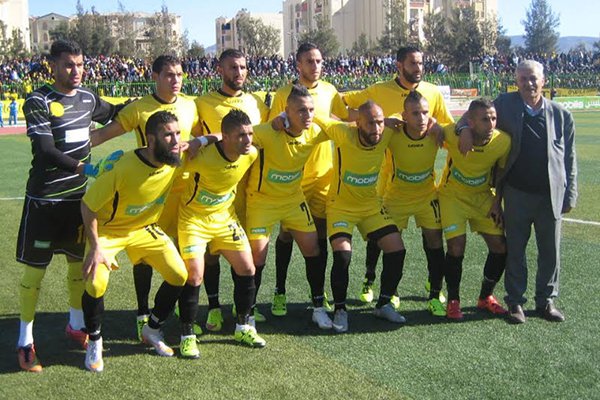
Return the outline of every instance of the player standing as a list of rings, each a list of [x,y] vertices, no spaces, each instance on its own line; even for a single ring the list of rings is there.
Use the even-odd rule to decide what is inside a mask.
[[[439,189],[439,198],[442,220],[442,226],[447,245],[447,252],[445,262],[445,275],[448,292],[447,318],[454,320],[463,320],[463,314],[460,307],[460,297],[459,292],[462,273],[462,265],[466,244],[466,226],[467,220],[472,231],[478,232],[484,239],[488,248],[488,254],[483,271],[483,279],[477,307],[495,314],[502,314],[506,313],[493,294],[494,287],[504,272],[506,260],[506,242],[502,228],[500,207],[492,188],[503,172],[511,145],[510,136],[506,133],[495,129],[497,116],[493,103],[487,100],[473,100],[469,106],[467,120],[473,135],[473,150],[466,155],[459,153],[458,137],[455,133],[455,123],[444,127],[445,142],[448,150],[448,156]]]
[[[33,157],[26,188],[26,194],[17,242],[16,260],[24,264],[24,270],[19,289],[20,307],[20,330],[18,342],[18,358],[21,369],[38,373],[43,368],[37,358],[33,338],[33,322],[41,284],[47,267],[55,253],[65,254],[67,258],[67,284],[69,291],[70,317],[66,329],[67,336],[86,346],[87,335],[80,330],[84,327],[81,298],[84,289],[81,268],[84,251],[80,202],[86,188],[87,178],[83,175],[85,167],[90,160],[90,126],[92,121],[106,123],[114,116],[115,107],[100,99],[96,94],[80,86],[83,72],[83,58],[81,49],[76,43],[59,40],[52,44],[50,52],[50,64],[54,80],[52,85],[46,84],[29,95],[24,104],[24,112],[27,125],[27,136],[31,139]]]
[[[336,88],[329,83],[320,79],[323,65],[323,60],[320,50],[313,43],[303,43],[298,48],[296,55],[296,67],[298,71],[298,79],[293,83],[287,85],[277,90],[273,98],[269,119],[272,120],[285,110],[288,96],[294,84],[299,84],[307,88],[312,97],[316,116],[322,118],[329,118],[332,114],[338,118],[348,120],[349,116],[347,108]],[[302,180],[302,188],[317,230],[320,254],[326,264],[328,249],[327,240],[325,207],[332,171],[332,143],[328,141],[317,145],[306,162]],[[272,314],[276,316],[283,316],[287,314],[286,284],[288,268],[291,259],[293,244],[291,233],[281,229],[275,244],[276,285],[271,310]],[[331,309],[325,295],[324,307]]]

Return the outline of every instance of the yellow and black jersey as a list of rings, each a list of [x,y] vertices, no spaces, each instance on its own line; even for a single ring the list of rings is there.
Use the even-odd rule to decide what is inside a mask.
[[[221,132],[221,120],[233,109],[238,109],[244,112],[249,116],[250,120],[253,125],[259,124],[266,121],[269,113],[269,109],[260,98],[260,97],[252,93],[243,93],[239,96],[229,96],[220,91],[213,91],[196,98],[195,102],[199,116],[201,121],[203,134]]]
[[[419,139],[413,139],[405,132],[393,134],[388,147],[391,158],[392,171],[391,178],[386,182],[384,200],[393,202],[396,199],[406,199],[425,198],[435,190],[435,160],[438,148],[434,138],[426,135]]]
[[[377,83],[357,92],[351,92],[344,96],[344,101],[349,107],[357,109],[362,104],[368,100],[372,100],[383,108],[384,116],[388,117],[393,114],[400,113],[404,110],[404,100],[410,92],[410,90],[401,86],[395,78],[387,81]],[[453,122],[452,116],[446,107],[442,94],[436,86],[430,83],[422,81],[418,85],[415,90],[428,100],[429,108],[429,114],[434,118],[442,125],[448,124]]]
[[[166,103],[154,94],[150,94],[125,106],[117,115],[116,120],[126,132],[135,131],[138,147],[147,147],[147,141],[145,129],[147,121],[151,115],[159,111],[168,111],[175,115],[178,119],[178,124],[181,132],[180,137],[180,141],[186,141],[190,139],[193,127],[198,124],[199,119],[195,104],[191,97],[181,94],[178,95],[175,102],[171,103]]]
[[[169,165],[164,165],[158,168],[150,164],[141,154],[140,149],[136,149],[125,153],[114,165],[112,169],[101,174],[89,187],[82,200],[93,211],[97,213],[98,227],[98,233],[107,236],[121,236],[157,222],[174,179],[177,168]]]
[[[253,143],[259,150],[259,158],[251,168],[247,189],[248,203],[259,201],[266,203],[272,202],[275,206],[283,200],[288,201],[294,201],[303,197],[300,183],[303,175],[303,168],[314,147],[328,138],[317,125],[313,124],[310,128],[305,130],[298,136],[293,136],[284,131],[274,131],[269,122],[254,127]]]
[[[480,146],[473,146],[473,150],[465,156],[461,154],[458,148],[458,137],[455,133],[455,124],[450,124],[444,128],[444,134],[445,142],[448,152],[448,156],[440,184],[440,189],[451,189],[469,193],[491,190],[493,183],[495,167],[504,168],[506,163],[511,144],[511,138],[507,133],[495,129],[490,140],[487,144]]]
[[[253,145],[249,154],[240,156],[237,160],[233,161],[228,160],[222,149],[221,141],[200,150],[199,154],[193,159],[188,161],[184,168],[191,178],[187,180],[187,185],[181,198],[180,215],[192,216],[196,214],[202,216],[227,209],[233,204],[237,185],[247,171],[258,156],[258,151]]]
[[[376,188],[380,170],[386,149],[394,133],[391,129],[384,129],[380,142],[373,146],[367,147],[360,142],[358,128],[338,121],[330,120],[323,124],[326,133],[334,143],[333,174],[329,190],[327,206],[328,214],[330,209],[342,210],[355,214],[371,214],[381,206],[376,194]]]

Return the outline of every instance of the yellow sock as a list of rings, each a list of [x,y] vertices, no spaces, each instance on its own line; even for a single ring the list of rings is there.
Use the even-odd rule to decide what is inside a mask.
[[[82,261],[76,260],[67,260],[68,265],[67,280],[67,284],[69,295],[69,303],[70,307],[74,309],[81,310],[82,306],[81,302],[83,293],[85,289],[85,283],[83,279],[82,270]]]
[[[38,268],[27,265],[25,265],[24,270],[19,289],[20,305],[20,317],[21,321],[28,322],[33,321],[42,281],[46,271],[46,268]]]

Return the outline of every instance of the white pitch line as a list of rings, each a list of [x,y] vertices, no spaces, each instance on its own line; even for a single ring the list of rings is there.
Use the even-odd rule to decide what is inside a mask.
[[[563,218],[564,221],[583,224],[589,225],[600,226],[600,222],[590,221],[575,219],[567,218]]]
[[[9,201],[20,200],[24,200],[24,197],[9,197],[7,198],[0,198],[0,201]]]

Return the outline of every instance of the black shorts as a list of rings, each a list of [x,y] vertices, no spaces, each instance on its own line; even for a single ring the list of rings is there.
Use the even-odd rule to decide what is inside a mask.
[[[17,242],[16,260],[27,265],[44,268],[50,263],[54,254],[65,254],[70,257],[78,259],[83,259],[85,247],[85,240],[83,232],[83,225],[80,208],[80,201],[61,201],[55,202],[33,199],[27,196],[25,198]]]

